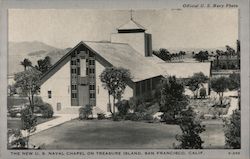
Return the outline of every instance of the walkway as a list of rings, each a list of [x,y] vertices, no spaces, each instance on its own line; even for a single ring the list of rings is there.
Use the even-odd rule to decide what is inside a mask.
[[[30,136],[36,134],[40,132],[48,129],[62,124],[73,119],[75,119],[79,117],[79,114],[56,114],[55,116],[56,118],[52,120],[42,123],[36,126],[36,131],[29,134]],[[22,132],[23,135],[26,136],[28,135],[27,132]]]
[[[233,113],[234,110],[238,109],[238,99],[236,98],[231,98],[230,106],[226,115],[223,115],[223,117],[230,117]]]

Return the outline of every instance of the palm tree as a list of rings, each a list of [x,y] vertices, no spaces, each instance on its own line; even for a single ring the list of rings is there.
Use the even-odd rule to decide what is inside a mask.
[[[24,67],[24,69],[25,71],[28,66],[32,66],[32,63],[29,59],[25,58],[24,60],[19,63]]]

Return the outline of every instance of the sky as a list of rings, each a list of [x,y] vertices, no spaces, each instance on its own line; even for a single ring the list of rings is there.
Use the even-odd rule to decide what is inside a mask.
[[[40,41],[58,48],[64,48],[73,47],[81,41],[110,41],[110,33],[115,33],[117,32],[116,28],[129,21],[130,17],[130,10],[99,10],[59,9],[9,9],[8,26],[8,35],[9,41],[15,42],[30,41]],[[227,45],[235,47],[238,36],[238,9],[184,9],[180,10],[160,9],[158,10],[133,10],[133,19],[147,29],[146,32],[152,34],[153,49],[166,48],[178,49],[185,48],[218,48]]]

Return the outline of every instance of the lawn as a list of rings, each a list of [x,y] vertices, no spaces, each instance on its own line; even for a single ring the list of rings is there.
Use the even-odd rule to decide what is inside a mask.
[[[168,125],[161,123],[149,123],[141,122],[125,121],[121,121],[117,122],[108,120],[94,120],[86,121],[72,120],[61,125],[44,131],[34,135],[30,137],[30,143],[31,143],[46,149],[109,149],[113,148],[117,149],[122,148],[127,148],[131,149],[138,148],[149,148],[153,149],[158,148],[166,149],[173,148],[173,144],[178,144],[175,138],[176,134],[181,134],[180,126],[174,125]],[[207,131],[202,134],[202,138],[206,139],[207,148],[223,148],[224,141],[217,139],[224,135],[221,127],[216,125],[209,125]]]
[[[10,107],[16,105],[21,105],[26,103],[29,102],[27,98],[28,97],[12,97],[8,96],[7,99],[7,103],[8,107]]]

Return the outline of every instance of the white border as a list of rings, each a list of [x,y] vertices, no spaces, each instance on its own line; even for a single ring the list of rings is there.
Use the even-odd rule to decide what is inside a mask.
[[[117,158],[115,159],[124,158],[163,158],[235,158],[248,159],[250,155],[249,152],[249,106],[249,52],[249,0],[185,0],[187,1],[179,0],[180,1],[172,0],[122,0],[70,0],[56,0],[52,1],[46,0],[41,1],[37,0],[0,0],[0,7],[1,11],[0,22],[0,88],[1,95],[0,100],[1,105],[0,110],[1,123],[0,128],[0,140],[1,144],[0,149],[0,158],[97,158]],[[8,29],[7,24],[7,9],[16,8],[22,8],[57,9],[67,8],[68,9],[140,9],[150,9],[173,8],[182,8],[182,4],[202,4],[200,3],[221,4],[225,4],[229,3],[238,5],[240,13],[239,24],[240,22],[239,29],[240,33],[239,35],[241,43],[241,81],[242,87],[241,91],[242,109],[241,111],[242,115],[242,133],[241,137],[242,141],[242,150],[221,150],[223,149],[215,150],[202,150],[203,155],[187,155],[185,156],[181,155],[153,156],[33,156],[10,156],[10,150],[7,151],[7,142],[6,131],[7,127],[6,116],[7,111],[5,106],[7,105],[7,40],[7,33]],[[240,152],[240,155],[229,155],[228,152]],[[189,152],[189,150],[172,150],[177,151]],[[107,150],[110,151],[119,151],[117,150]],[[82,150],[86,152],[90,150]],[[155,152],[159,150],[151,150]],[[32,152],[36,152],[33,149]],[[37,151],[41,153],[43,151]]]

